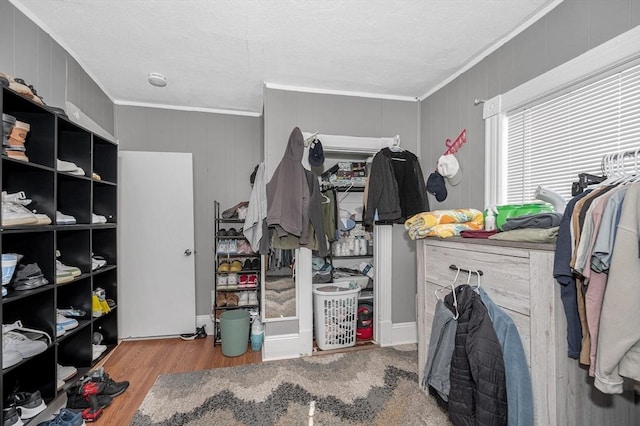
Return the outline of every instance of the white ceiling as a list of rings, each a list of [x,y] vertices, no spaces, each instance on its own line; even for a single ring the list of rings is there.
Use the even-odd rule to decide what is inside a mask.
[[[13,0],[13,4],[46,31],[78,61],[114,102],[124,104],[151,104],[181,108],[261,113],[264,83],[392,97],[417,98],[437,88],[454,75],[539,17],[557,4],[556,0],[272,0]],[[166,75],[168,83],[165,88],[152,87],[146,80],[151,71]]]

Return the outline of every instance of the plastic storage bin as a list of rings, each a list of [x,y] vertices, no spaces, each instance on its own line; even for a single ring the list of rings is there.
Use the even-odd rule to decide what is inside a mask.
[[[348,284],[334,283],[313,289],[314,300],[315,337],[317,346],[322,350],[328,350],[354,346],[356,341],[356,335],[358,300],[359,288],[350,290]]]
[[[232,357],[244,354],[248,349],[249,343],[250,321],[250,316],[249,312],[243,309],[239,309],[225,312],[220,316],[221,346],[223,355]]]

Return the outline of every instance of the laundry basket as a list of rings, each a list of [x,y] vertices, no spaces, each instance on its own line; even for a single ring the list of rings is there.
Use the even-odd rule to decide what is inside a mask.
[[[318,349],[327,350],[354,346],[356,341],[356,332],[359,288],[350,290],[347,283],[335,283],[313,289],[314,299],[315,337]]]

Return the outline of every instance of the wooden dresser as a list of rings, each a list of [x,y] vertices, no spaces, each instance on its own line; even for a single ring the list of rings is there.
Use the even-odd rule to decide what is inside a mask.
[[[533,390],[535,423],[542,426],[589,425],[640,426],[640,399],[630,390],[621,395],[605,395],[595,388],[585,369],[567,357],[566,320],[561,301],[559,288],[553,277],[554,244],[517,243],[488,240],[467,239],[457,237],[446,239],[425,239],[416,241],[418,273],[417,290],[417,310],[420,383],[423,377],[436,301],[435,290],[450,286],[456,274],[450,264],[465,269],[482,271],[481,284],[493,301],[510,315],[519,331],[531,373]],[[460,272],[456,285],[467,283],[468,274]],[[476,284],[477,278],[473,274],[470,284]]]

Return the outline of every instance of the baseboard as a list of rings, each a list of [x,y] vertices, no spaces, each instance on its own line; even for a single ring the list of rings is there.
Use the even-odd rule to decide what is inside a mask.
[[[413,344],[417,343],[417,322],[407,322],[405,323],[397,323],[392,325],[392,345]]]

